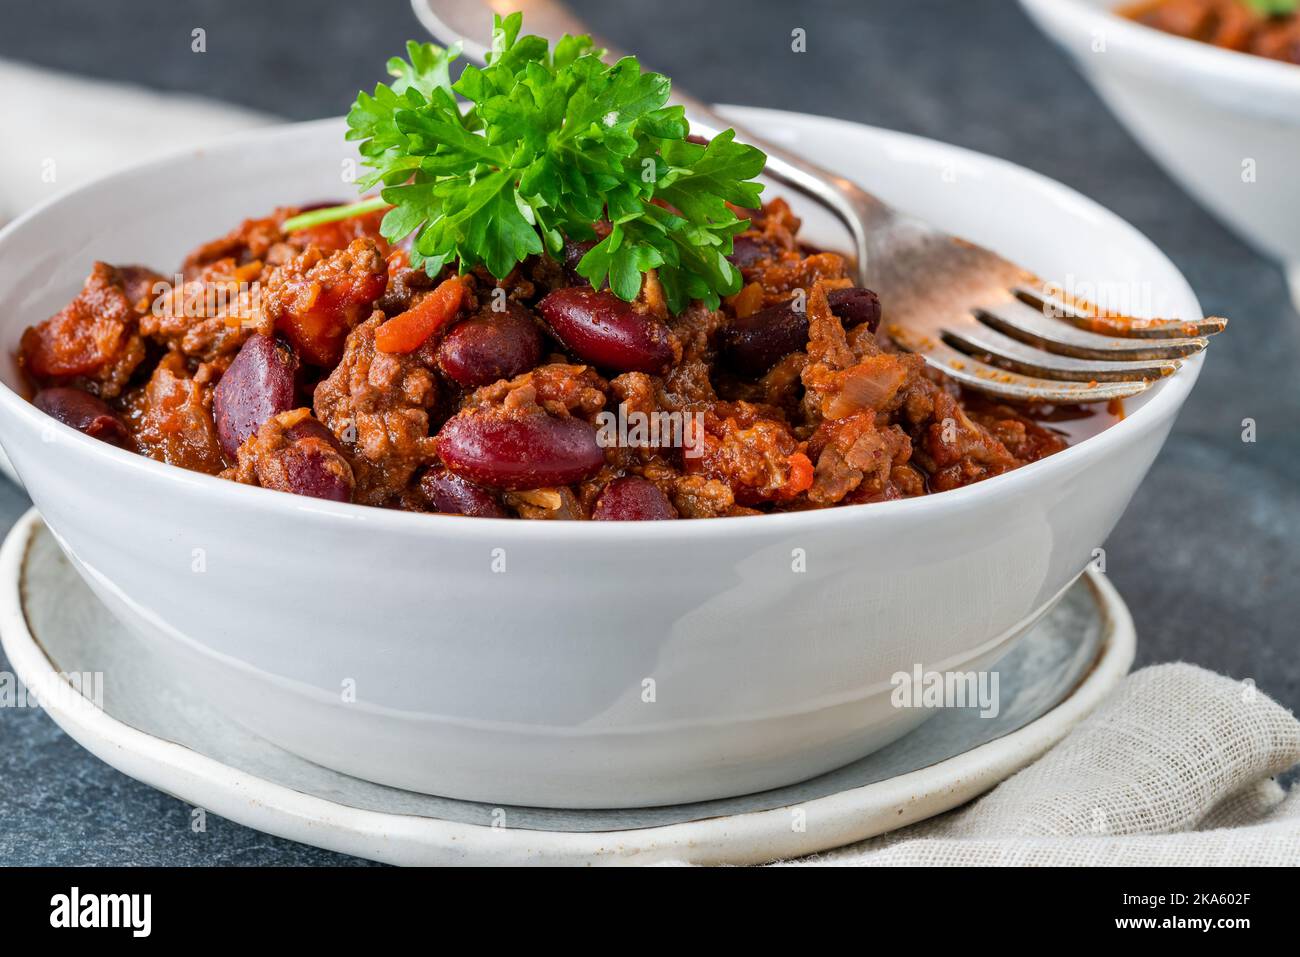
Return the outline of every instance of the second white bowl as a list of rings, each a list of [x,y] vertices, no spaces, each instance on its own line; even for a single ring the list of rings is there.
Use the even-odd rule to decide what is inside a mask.
[[[1300,309],[1300,177],[1295,166],[1300,155],[1300,66],[1220,48],[1158,31],[1116,15],[1117,0],[1020,0],[1023,6],[1043,31],[1064,48],[1132,135],[1203,205],[1264,254],[1283,264],[1296,306]]]

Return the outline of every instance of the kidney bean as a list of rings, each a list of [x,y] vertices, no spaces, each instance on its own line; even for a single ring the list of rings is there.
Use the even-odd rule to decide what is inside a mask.
[[[355,483],[354,474],[337,437],[323,424],[309,415],[283,430],[282,441],[260,451],[255,461],[258,483],[263,487],[312,497],[345,502],[351,501]]]
[[[590,281],[579,273],[577,268],[583,257],[597,244],[599,240],[587,240],[583,241],[566,239],[563,249],[562,258],[564,269],[564,273],[568,280],[569,285],[590,288]],[[608,290],[608,277],[601,284],[601,290]]]
[[[317,439],[328,444],[341,454],[345,451],[343,445],[336,435],[327,427],[314,417],[308,416],[285,430],[285,438],[291,442],[296,442],[303,439]]]
[[[170,282],[157,273],[147,267],[135,265],[117,267],[123,283],[123,292],[128,302],[133,306],[138,305],[143,298],[152,302],[162,293],[154,290],[159,284],[170,286]]]
[[[735,266],[742,269],[747,268],[762,260],[773,258],[778,254],[778,250],[771,244],[756,237],[742,234],[735,237],[733,241],[733,251],[727,258]]]
[[[270,337],[258,334],[248,338],[214,390],[213,409],[220,444],[227,457],[233,460],[240,445],[272,416],[295,408],[295,376],[298,365],[296,357],[288,346]]]
[[[491,492],[444,468],[434,466],[421,477],[417,487],[423,498],[439,513],[469,516],[502,518],[508,517],[508,513]]]
[[[677,519],[678,514],[665,495],[655,484],[643,478],[631,476],[614,480],[606,486],[597,502],[592,515],[592,520],[619,521],[635,521]]]
[[[33,404],[48,415],[91,437],[130,451],[135,451],[135,444],[125,424],[115,411],[100,399],[80,389],[69,387],[54,387],[39,390],[33,398]]]
[[[594,475],[604,465],[604,455],[598,444],[595,429],[585,421],[575,418],[557,418],[540,413],[517,417],[508,417],[488,412],[471,412],[454,416],[445,423],[438,434],[438,454],[446,466],[463,477],[483,485],[507,490],[523,490],[571,484]]]
[[[841,319],[842,324],[846,329],[865,324],[874,332],[879,324],[881,316],[881,303],[876,293],[868,288],[853,288],[832,290],[828,295],[828,302],[833,313]]]
[[[772,305],[743,318],[734,318],[720,333],[720,342],[723,358],[731,368],[745,376],[760,377],[787,354],[806,348],[809,328],[807,313],[795,312],[791,300]],[[828,294],[828,304],[846,329],[865,323],[874,332],[879,323],[881,314],[879,298],[872,290],[861,288],[833,290]]]
[[[791,302],[781,302],[757,311],[746,317],[735,317],[721,331],[719,339],[723,358],[730,367],[743,375],[757,377],[762,375],[784,356],[806,347],[809,327],[806,313],[796,312]]]
[[[276,453],[274,466],[266,471],[275,475],[273,480],[259,469],[259,480],[265,486],[301,495],[341,502],[351,502],[354,485],[354,477],[346,461],[331,445],[321,441],[309,439],[295,442]]]
[[[664,373],[674,360],[668,327],[656,318],[638,312],[629,304],[608,291],[595,291],[589,288],[572,287],[553,291],[541,301],[538,308],[558,338],[576,356],[602,368],[623,372]]]
[[[594,240],[581,241],[566,239],[563,249],[563,263],[572,276],[577,277],[577,267],[582,258],[598,243]]]
[[[486,312],[456,324],[440,341],[436,354],[437,367],[450,379],[465,388],[476,388],[502,379],[511,378],[534,367],[542,356],[543,343],[541,334],[523,307],[509,302],[507,311],[500,313]]]

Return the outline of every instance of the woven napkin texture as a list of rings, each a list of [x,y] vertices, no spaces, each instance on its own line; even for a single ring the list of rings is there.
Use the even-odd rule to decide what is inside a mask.
[[[1029,865],[1115,866],[1300,865],[1300,786],[1288,795],[1273,778],[1300,763],[1300,720],[1252,686],[1183,663],[1148,667],[1128,677],[1101,706],[1044,756],[969,805],[927,821],[832,852],[783,863],[788,866],[928,866]]]

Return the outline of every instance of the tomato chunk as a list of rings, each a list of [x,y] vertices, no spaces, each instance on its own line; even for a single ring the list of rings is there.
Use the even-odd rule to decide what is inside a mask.
[[[387,283],[386,263],[373,241],[360,239],[326,257],[315,246],[285,265],[270,279],[266,293],[266,307],[275,318],[276,328],[288,338],[304,361],[324,367],[333,367],[342,355],[344,341],[350,330],[366,317],[367,312],[384,291]]]

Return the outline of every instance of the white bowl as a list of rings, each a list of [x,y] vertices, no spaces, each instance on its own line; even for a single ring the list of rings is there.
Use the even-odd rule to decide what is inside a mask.
[[[1263,253],[1283,263],[1294,301],[1300,309],[1300,178],[1295,173],[1300,150],[1300,66],[1219,48],[1147,27],[1113,13],[1119,0],[1021,0],[1022,5],[1043,31],[1069,52],[1096,90],[1134,136],[1197,200]]]
[[[681,803],[785,785],[859,758],[908,731],[930,712],[891,707],[891,676],[901,670],[982,668],[996,659],[1075,579],[1107,536],[1151,463],[1200,369],[1199,358],[1131,405],[1126,420],[1048,460],[973,487],[914,500],[765,517],[660,523],[553,523],[426,516],[300,498],[169,467],[92,440],[46,417],[20,397],[12,353],[23,327],[52,313],[74,294],[94,258],[170,266],[192,245],[263,209],[338,195],[343,124],[329,121],[258,132],[114,176],[48,204],[0,232],[0,332],[6,347],[0,405],[2,442],[46,521],[91,586],[116,614],[224,711],[280,746],[328,767],[398,787],[502,804],[587,807]],[[934,142],[829,119],[737,108],[733,115],[768,136],[788,141],[914,212],[1022,260],[1045,275],[1149,286],[1162,312],[1199,318],[1198,302],[1176,269],[1152,244],[1117,217],[1066,188],[1013,165]]]

